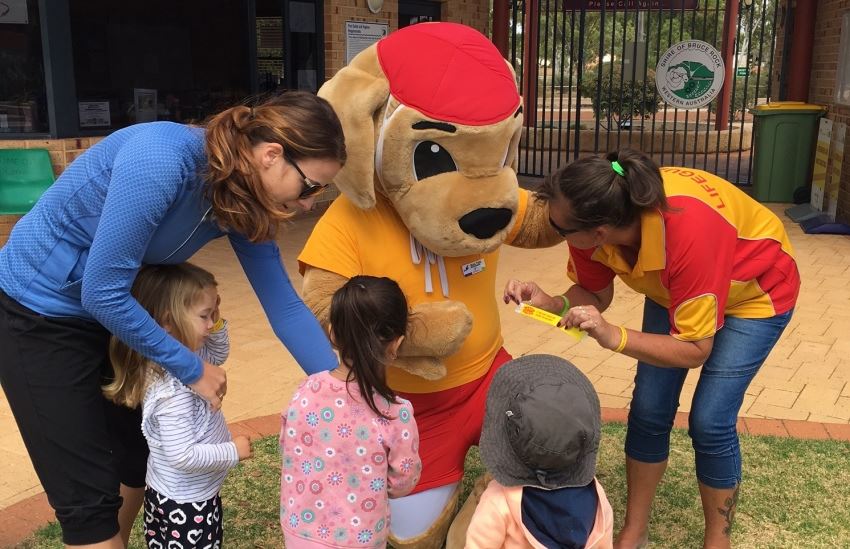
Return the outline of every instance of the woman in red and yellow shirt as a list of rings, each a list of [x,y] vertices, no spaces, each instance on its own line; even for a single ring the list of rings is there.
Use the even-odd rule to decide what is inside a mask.
[[[666,468],[670,434],[682,386],[689,369],[702,367],[689,416],[689,431],[695,451],[696,473],[706,518],[704,547],[728,547],[741,476],[741,462],[736,423],[745,392],[789,321],[801,284],[791,245],[779,218],[726,180],[700,170],[657,166],[650,157],[636,151],[622,150],[607,156],[583,158],[551,174],[539,191],[539,198],[549,201],[550,222],[569,243],[570,255],[567,274],[574,283],[563,295],[548,296],[534,282],[508,281],[504,301],[524,301],[562,315],[562,325],[581,327],[602,346],[639,360],[625,441],[628,499],[625,523],[614,544],[620,548],[640,547],[647,539],[651,502]],[[612,302],[614,276],[646,297],[642,331],[630,330],[608,323],[601,315]]]

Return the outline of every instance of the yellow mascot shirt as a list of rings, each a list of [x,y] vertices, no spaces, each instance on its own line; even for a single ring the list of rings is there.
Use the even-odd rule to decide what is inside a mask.
[[[386,276],[395,280],[406,295],[410,308],[422,303],[452,299],[464,302],[473,316],[472,330],[459,351],[445,360],[447,375],[442,379],[431,381],[410,374],[398,368],[389,368],[387,376],[389,384],[394,390],[411,393],[429,393],[454,388],[482,377],[488,370],[503,342],[495,292],[495,280],[499,251],[460,257],[444,257],[446,289],[441,278],[438,263],[429,263],[426,252],[413,253],[409,231],[386,198],[378,195],[376,206],[368,210],[359,209],[344,196],[339,196],[317,223],[298,259],[301,274],[307,265],[335,273],[348,278],[358,275]],[[528,198],[527,192],[521,190],[517,218],[507,241],[512,241],[522,222]],[[426,269],[430,270],[432,292],[426,293]],[[418,264],[413,260],[416,255],[420,256]]]

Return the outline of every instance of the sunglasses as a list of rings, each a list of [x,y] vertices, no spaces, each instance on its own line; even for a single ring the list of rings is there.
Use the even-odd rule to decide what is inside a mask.
[[[323,191],[327,185],[312,180],[306,176],[295,161],[287,155],[285,158],[288,163],[293,166],[302,179],[302,183],[303,187],[301,192],[298,197],[298,199],[304,199],[315,195]]]
[[[556,231],[560,236],[565,238],[567,236],[581,231],[586,229],[581,228],[571,229],[566,229],[561,227],[554,222],[551,217],[548,218],[549,223]]]

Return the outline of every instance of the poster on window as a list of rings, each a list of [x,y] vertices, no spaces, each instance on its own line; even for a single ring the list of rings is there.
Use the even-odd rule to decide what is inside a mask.
[[[28,24],[27,0],[0,0],[0,24]]]
[[[349,64],[358,53],[367,48],[388,34],[388,25],[380,23],[371,23],[355,21],[346,21],[346,64]]]
[[[109,127],[111,124],[111,118],[108,100],[101,102],[78,102],[79,122],[80,128],[97,127]]]
[[[137,123],[157,121],[157,89],[148,89],[134,88],[134,104]]]

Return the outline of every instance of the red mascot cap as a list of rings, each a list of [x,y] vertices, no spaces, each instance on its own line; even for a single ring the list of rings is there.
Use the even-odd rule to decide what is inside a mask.
[[[392,95],[404,105],[415,109],[433,119],[465,125],[480,126],[496,123],[514,114],[520,101],[513,75],[497,49],[485,36],[470,27],[454,23],[419,23],[394,32],[379,41],[377,47],[379,61],[388,81]]]

